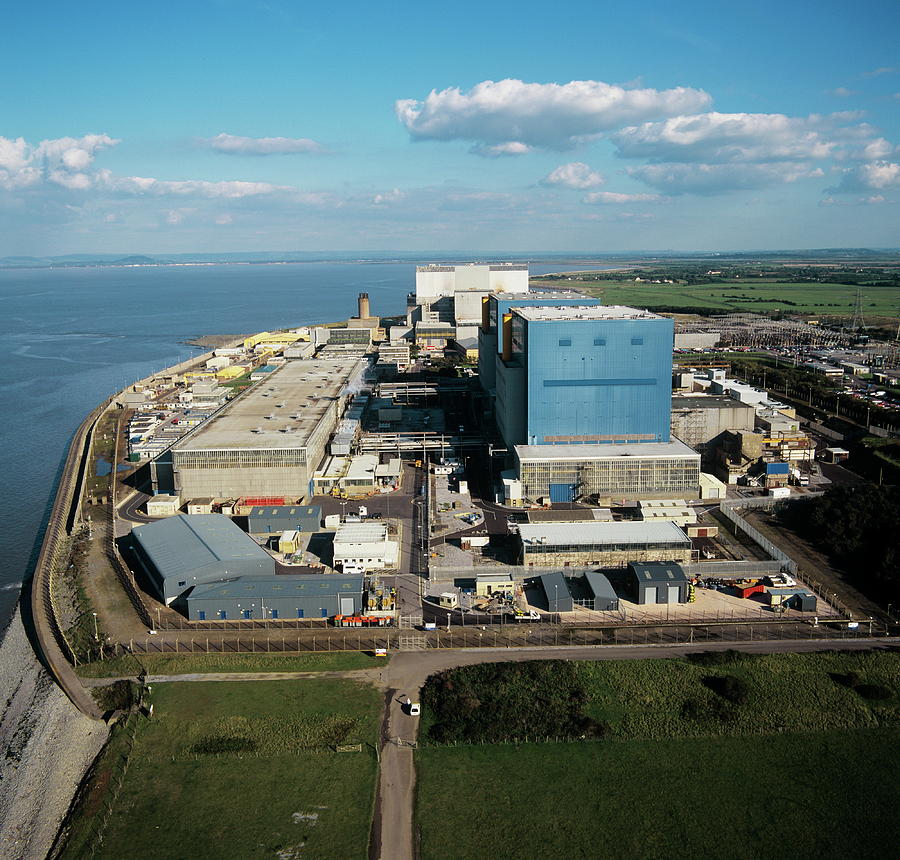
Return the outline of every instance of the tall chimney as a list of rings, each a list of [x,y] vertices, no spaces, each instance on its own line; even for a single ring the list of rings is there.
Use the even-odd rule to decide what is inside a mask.
[[[360,293],[358,297],[358,318],[362,319],[366,319],[370,317],[370,310],[368,293]]]

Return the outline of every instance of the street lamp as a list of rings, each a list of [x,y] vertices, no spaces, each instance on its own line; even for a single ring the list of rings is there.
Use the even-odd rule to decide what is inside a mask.
[[[99,637],[97,617],[97,613],[93,611],[94,626],[95,636],[94,634],[95,641],[99,641]]]

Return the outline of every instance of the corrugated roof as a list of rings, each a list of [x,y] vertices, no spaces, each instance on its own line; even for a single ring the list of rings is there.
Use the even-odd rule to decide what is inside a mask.
[[[690,540],[676,524],[670,521],[648,523],[631,521],[633,522],[595,522],[520,524],[519,531],[522,541],[529,545],[543,543],[549,545],[571,544],[578,545],[669,543],[681,545],[690,545]]]
[[[608,458],[631,457],[635,459],[653,457],[682,457],[700,460],[699,455],[683,442],[675,440],[668,442],[648,442],[621,444],[603,443],[599,444],[519,445],[513,447],[519,462],[536,460],[577,461]]]
[[[614,600],[618,600],[618,596],[608,579],[604,574],[594,571],[586,571],[584,574],[584,579],[587,586],[595,598],[600,597]]]
[[[248,559],[269,562],[274,566],[273,558],[227,517],[221,514],[206,514],[186,515],[182,514],[133,528],[132,534],[152,561],[157,571],[165,578],[187,573],[217,563]]]

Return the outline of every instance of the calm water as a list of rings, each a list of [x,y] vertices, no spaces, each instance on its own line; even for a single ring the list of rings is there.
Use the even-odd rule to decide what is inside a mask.
[[[0,270],[0,346],[4,367],[0,380],[0,497],[4,524],[0,537],[0,630],[11,616],[24,578],[29,577],[57,479],[71,436],[87,412],[115,390],[201,351],[183,341],[206,334],[241,334],[294,325],[340,320],[356,313],[356,293],[367,290],[374,314],[389,315],[405,313],[405,295],[414,288],[414,263],[311,263],[307,264],[29,270]],[[534,275],[558,270],[564,266],[556,261],[547,265],[531,265]]]

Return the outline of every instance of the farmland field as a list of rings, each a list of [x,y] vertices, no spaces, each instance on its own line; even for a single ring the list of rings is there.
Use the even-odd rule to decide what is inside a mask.
[[[775,311],[832,316],[847,316],[852,314],[856,303],[857,286],[831,283],[783,283],[754,278],[735,279],[727,282],[689,285],[682,283],[664,284],[636,283],[633,278],[603,281],[580,281],[575,275],[571,281],[532,279],[532,284],[583,290],[587,294],[600,297],[605,304],[621,304],[651,309],[655,307],[708,309],[723,312],[745,312],[766,313]],[[900,286],[862,286],[861,291],[863,316],[897,318],[900,314]]]
[[[606,661],[559,664],[562,696],[548,667],[540,676],[513,669],[505,681],[496,668],[471,667],[471,676],[445,674],[443,687],[459,694],[446,711],[424,715],[422,726],[435,736],[454,740],[443,745],[424,737],[416,756],[418,775],[417,815],[423,858],[506,856],[511,843],[546,856],[647,857],[873,856],[900,836],[900,823],[892,812],[900,801],[900,785],[894,776],[900,761],[900,654],[877,652],[763,655],[695,655],[689,660]],[[567,739],[533,743],[534,737],[545,735],[544,712],[561,708],[572,717]],[[514,716],[496,728],[501,706],[491,700],[491,689],[516,703]],[[453,832],[452,854],[445,839]]]
[[[417,812],[423,860],[515,856],[614,858],[716,858],[877,857],[900,838],[900,782],[896,778],[900,729],[857,729],[844,732],[787,733],[762,737],[733,737],[424,748],[417,753],[418,779]]]
[[[63,857],[85,857],[89,846],[97,846],[96,857],[117,858],[191,857],[196,858],[251,857],[365,858],[378,768],[373,746],[376,741],[381,698],[374,688],[338,679],[290,681],[160,683],[152,687],[153,718],[132,717],[132,724],[116,732],[77,809]],[[116,793],[130,730],[134,729],[134,747],[121,789]],[[99,844],[100,821],[106,804],[113,807]],[[336,752],[335,746],[362,744],[361,751]]]

